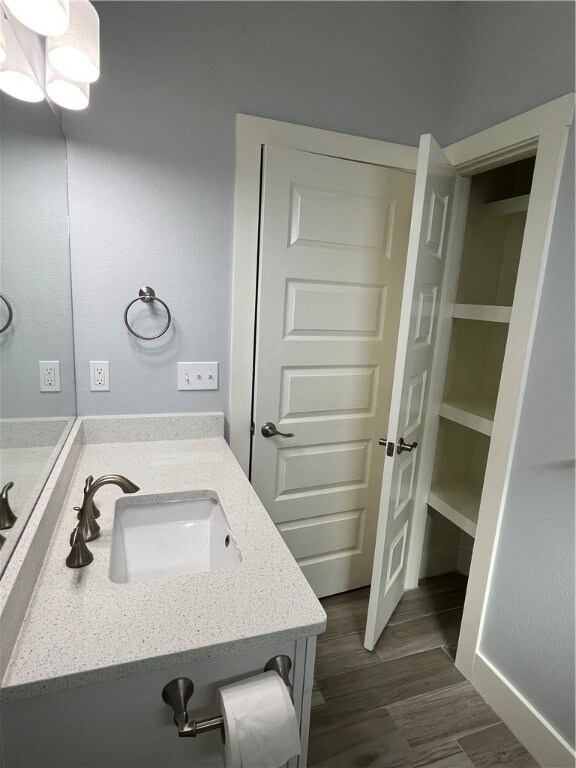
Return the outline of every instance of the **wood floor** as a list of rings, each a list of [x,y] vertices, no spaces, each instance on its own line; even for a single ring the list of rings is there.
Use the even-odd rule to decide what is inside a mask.
[[[322,603],[328,615],[327,632],[319,637],[312,708],[308,764],[310,768],[501,768],[539,768],[537,763],[454,666],[453,660],[458,636],[466,585],[466,579],[456,573],[422,580],[419,588],[405,594],[373,652],[366,651],[362,645],[368,602],[368,588],[323,599]]]

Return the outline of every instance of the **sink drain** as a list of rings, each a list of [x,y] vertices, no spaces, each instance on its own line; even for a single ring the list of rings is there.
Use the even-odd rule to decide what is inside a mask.
[[[230,543],[230,535],[227,535],[224,542],[226,547],[228,547]]]

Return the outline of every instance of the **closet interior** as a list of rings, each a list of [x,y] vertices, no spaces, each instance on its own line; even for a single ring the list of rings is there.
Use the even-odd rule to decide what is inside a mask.
[[[439,421],[428,500],[429,508],[444,517],[460,530],[459,547],[465,553],[455,553],[454,561],[463,572],[467,572],[471,556],[471,543],[475,536],[499,388],[512,310],[534,166],[533,157],[472,176],[461,260],[455,296],[444,296],[445,303],[451,307],[451,325],[442,399],[438,409]]]

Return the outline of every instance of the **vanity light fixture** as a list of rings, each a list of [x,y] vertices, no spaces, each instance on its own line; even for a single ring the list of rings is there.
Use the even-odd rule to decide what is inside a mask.
[[[27,27],[40,35],[63,35],[69,27],[69,0],[4,0],[5,6],[15,18]]]
[[[40,102],[44,100],[45,94],[35,74],[31,65],[15,35],[9,23],[4,18],[3,23],[3,29],[6,42],[6,58],[0,65],[0,89],[10,95],[21,100],[29,102]]]
[[[98,79],[100,71],[99,30],[99,17],[93,5],[87,0],[0,0],[0,89],[21,100],[32,102],[43,101],[46,93],[51,101],[65,109],[84,110],[89,104],[90,84]],[[48,24],[47,19],[52,13],[60,18],[60,26],[55,22]]]
[[[87,0],[70,0],[70,24],[66,32],[59,36],[49,36],[46,41],[46,51],[47,59],[56,70],[67,78],[84,83],[91,83],[98,79],[100,72],[99,32],[99,17],[93,5]]]

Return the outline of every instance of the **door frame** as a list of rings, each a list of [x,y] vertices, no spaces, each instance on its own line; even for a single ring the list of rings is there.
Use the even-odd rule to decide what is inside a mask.
[[[250,451],[254,342],[256,311],[261,165],[262,147],[267,144],[402,170],[416,173],[418,148],[246,115],[239,113],[236,117],[236,156],[233,245],[229,418],[229,441],[231,449],[244,471],[248,476]]]

